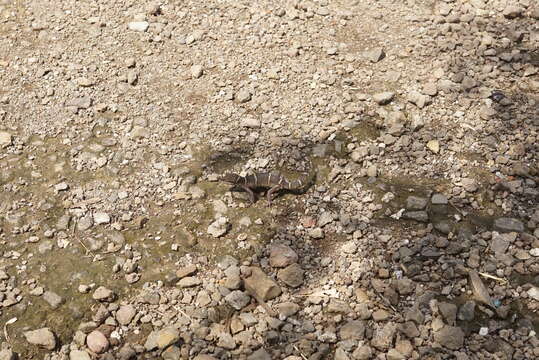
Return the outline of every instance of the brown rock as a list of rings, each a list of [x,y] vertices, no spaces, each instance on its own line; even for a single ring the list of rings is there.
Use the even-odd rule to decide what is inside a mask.
[[[254,296],[261,299],[265,301],[272,299],[280,295],[282,291],[280,287],[258,267],[251,267],[251,276],[244,279],[244,285],[246,290]]]

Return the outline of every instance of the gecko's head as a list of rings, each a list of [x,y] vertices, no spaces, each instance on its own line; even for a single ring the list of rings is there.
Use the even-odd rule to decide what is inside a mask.
[[[222,175],[220,179],[221,181],[226,182],[231,184],[235,184],[237,183],[240,176],[236,174],[232,173],[227,173],[223,175]]]

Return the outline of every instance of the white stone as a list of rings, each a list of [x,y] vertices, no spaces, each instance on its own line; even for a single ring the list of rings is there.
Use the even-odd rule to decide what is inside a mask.
[[[137,21],[135,22],[131,22],[128,24],[128,28],[131,30],[142,32],[148,31],[147,30],[149,26],[149,23],[145,21]]]

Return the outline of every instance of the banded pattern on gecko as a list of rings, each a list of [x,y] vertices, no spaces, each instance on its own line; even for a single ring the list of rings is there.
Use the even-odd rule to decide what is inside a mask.
[[[247,192],[252,203],[255,203],[255,198],[254,189],[269,188],[266,196],[270,206],[273,199],[273,195],[281,190],[286,190],[298,192],[303,192],[314,182],[315,176],[314,172],[307,177],[291,181],[287,180],[283,175],[275,172],[269,173],[256,173],[251,175],[243,176],[233,173],[228,173],[223,175],[220,180],[241,188]]]

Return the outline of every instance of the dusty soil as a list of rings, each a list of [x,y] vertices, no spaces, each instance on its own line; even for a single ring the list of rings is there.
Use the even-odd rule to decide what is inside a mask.
[[[0,0],[0,325],[0,359],[154,359],[448,359],[529,359],[539,356],[539,169],[538,165],[539,85],[539,6],[530,0],[360,1],[164,1],[151,3],[128,1]],[[278,171],[291,180],[315,172],[315,183],[300,193],[281,192],[269,208],[263,194],[251,205],[246,194],[218,180],[224,172],[246,173]]]

